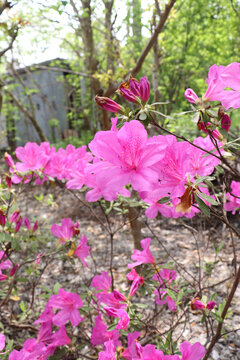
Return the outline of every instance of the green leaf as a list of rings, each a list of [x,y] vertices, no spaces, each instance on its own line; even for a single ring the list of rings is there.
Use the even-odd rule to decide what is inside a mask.
[[[193,116],[191,120],[193,123],[197,124],[199,121],[200,117],[200,113],[198,112],[196,112]]]
[[[195,194],[194,193],[194,197],[196,201],[196,202],[198,205],[201,211],[208,217],[210,217],[210,211],[209,207],[205,204],[203,200],[202,200]]]
[[[167,289],[168,296],[170,296],[173,301],[174,299],[175,303],[177,300],[177,296],[176,292],[173,291],[169,289]]]
[[[226,130],[221,128],[219,128],[219,131],[224,138],[227,139],[228,138],[228,134]]]
[[[211,117],[218,118],[218,113],[215,111],[211,109],[209,109],[206,111],[209,116]]]
[[[218,205],[218,202],[215,200],[210,196],[204,193],[202,193],[198,192],[198,196],[199,196],[208,202],[213,205]]]
[[[6,232],[1,232],[0,235],[0,242],[11,242],[12,240],[12,236]]]
[[[53,288],[54,295],[55,293],[56,295],[61,287],[61,284],[58,282],[56,283],[55,284]]]

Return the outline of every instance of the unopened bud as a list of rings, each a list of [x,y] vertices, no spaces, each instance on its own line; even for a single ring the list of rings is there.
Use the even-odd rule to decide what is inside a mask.
[[[8,175],[6,175],[5,179],[7,184],[10,189],[12,185],[12,181],[10,176]]]
[[[149,99],[150,95],[150,85],[148,80],[146,76],[145,76],[140,79],[140,96],[141,100],[145,103]]]
[[[187,100],[191,103],[198,104],[200,103],[200,100],[194,91],[190,88],[188,88],[187,90],[186,88],[184,95]]]
[[[121,106],[114,101],[107,97],[101,97],[97,95],[95,97],[95,102],[105,110],[116,113],[122,112],[123,109],[122,106]]]
[[[15,166],[12,158],[11,155],[10,155],[6,152],[5,151],[4,157],[5,161],[9,167],[14,168]]]
[[[228,132],[230,128],[231,124],[231,120],[229,116],[226,114],[224,114],[221,120],[221,128],[224,129]]]

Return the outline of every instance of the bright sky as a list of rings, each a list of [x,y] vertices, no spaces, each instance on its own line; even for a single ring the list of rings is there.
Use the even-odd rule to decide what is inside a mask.
[[[50,14],[46,12],[46,17],[54,19],[56,21],[61,21],[62,29],[54,33],[54,23],[52,24],[53,34],[49,36],[49,30],[51,26],[49,26],[46,34],[37,26],[27,26],[19,32],[18,40],[14,47],[14,56],[17,57],[21,65],[24,66],[33,64],[60,57],[61,58],[67,58],[67,53],[63,51],[60,47],[62,40],[65,36],[66,32],[73,32],[72,27],[68,25],[69,21],[68,17],[65,13],[56,17],[56,12],[54,12],[54,17]],[[35,0],[22,0],[9,11],[8,16],[14,16],[15,14],[19,14],[19,11],[25,14],[31,7],[33,12],[39,8],[39,3],[47,5],[52,4],[56,4],[56,0],[43,0],[39,1]],[[123,20],[127,14],[127,10],[126,6],[123,6],[123,1],[115,1],[116,12],[117,16],[115,26],[120,28],[117,34],[117,39],[122,40],[124,37],[126,30],[122,25]],[[149,5],[154,2],[151,0],[142,0],[144,12],[142,21],[144,26],[148,23],[150,18]],[[103,9],[102,2],[98,0],[95,14],[102,14]],[[69,14],[72,14],[72,9],[70,5],[65,8]],[[143,33],[145,36],[149,36],[149,31],[145,28],[143,28]],[[43,32],[42,33],[43,40],[39,41],[39,31]],[[44,40],[44,36],[46,36],[46,40]],[[75,2],[77,4],[79,0]]]

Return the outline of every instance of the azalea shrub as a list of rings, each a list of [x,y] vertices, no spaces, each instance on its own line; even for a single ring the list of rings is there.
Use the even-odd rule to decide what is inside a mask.
[[[170,261],[163,263],[151,251],[151,237],[143,238],[133,251],[125,272],[126,286],[124,292],[115,285],[112,264],[113,250],[111,254],[110,267],[95,275],[92,266],[91,251],[84,229],[79,229],[79,223],[64,217],[60,223],[51,225],[51,236],[56,238],[56,246],[50,251],[39,246],[42,235],[38,220],[33,221],[22,214],[21,203],[17,209],[18,188],[30,185],[42,186],[49,183],[66,188],[94,213],[91,203],[98,203],[105,214],[107,222],[106,228],[112,241],[114,234],[107,219],[111,211],[119,211],[123,216],[131,206],[143,209],[146,219],[154,219],[159,216],[167,218],[191,218],[198,216],[219,221],[227,227],[232,237],[240,238],[240,231],[229,221],[227,213],[239,214],[240,206],[239,140],[231,132],[230,110],[240,108],[240,62],[224,66],[213,65],[209,70],[206,93],[200,98],[191,88],[184,93],[191,106],[190,114],[201,135],[192,141],[163,127],[158,122],[158,104],[149,104],[150,90],[148,79],[144,77],[139,81],[131,77],[128,81],[121,84],[118,91],[125,100],[132,103],[131,110],[109,98],[96,96],[95,101],[103,109],[117,114],[111,121],[111,129],[104,131],[99,131],[88,145],[76,148],[72,145],[57,150],[48,143],[28,143],[23,147],[18,147],[15,152],[16,160],[6,153],[5,160],[9,168],[9,173],[3,176],[1,182],[0,239],[1,248],[0,255],[1,307],[7,311],[9,301],[16,299],[21,291],[21,278],[25,271],[32,282],[32,304],[34,300],[34,290],[40,281],[48,263],[60,255],[66,261],[80,261],[82,268],[93,272],[89,285],[83,285],[79,293],[66,290],[58,284],[46,294],[44,306],[34,320],[35,337],[24,339],[21,345],[15,344],[9,335],[0,333],[0,344],[1,358],[10,360],[59,359],[96,359],[107,360],[118,359],[195,360],[208,359],[214,346],[224,333],[224,319],[230,315],[230,306],[240,278],[240,270],[236,266],[236,253],[233,245],[234,266],[230,293],[221,302],[217,301],[217,293],[210,287],[201,288],[197,280],[192,285],[177,271],[181,265]],[[173,340],[173,332],[181,323],[181,318],[189,312],[195,312],[207,330],[206,343]],[[150,319],[157,319],[160,325],[162,317],[169,321],[166,331],[160,332],[156,326],[152,331]],[[28,312],[32,306],[21,302],[21,309],[27,322]],[[82,338],[78,339],[74,334],[75,327],[81,328]],[[149,128],[158,130],[154,136],[149,135]],[[149,307],[144,303],[146,298],[153,305]]]

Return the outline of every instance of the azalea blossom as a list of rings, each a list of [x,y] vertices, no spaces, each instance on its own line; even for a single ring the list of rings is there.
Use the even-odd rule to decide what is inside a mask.
[[[81,238],[80,242],[75,251],[74,254],[76,256],[80,259],[84,266],[88,267],[88,265],[85,260],[85,258],[89,256],[90,252],[90,248],[87,244],[87,239],[86,235],[83,235]]]
[[[52,234],[60,239],[60,242],[64,244],[66,240],[69,240],[75,235],[76,231],[76,227],[78,230],[78,223],[74,224],[70,218],[63,218],[61,222],[61,225],[54,224],[51,226],[51,230]]]
[[[131,257],[132,261],[133,260],[137,262],[130,264],[128,264],[128,268],[132,268],[139,265],[144,264],[154,264],[155,262],[155,260],[149,248],[151,241],[151,239],[150,238],[146,238],[141,240],[141,246],[143,250],[144,251],[142,251],[135,249]]]
[[[78,309],[82,307],[83,303],[79,295],[75,293],[67,292],[62,288],[60,288],[57,295],[52,295],[49,300],[48,305],[56,309],[60,309],[60,311],[52,318],[52,322],[57,326],[61,326],[65,325],[68,321],[69,320],[71,322],[72,326],[76,326],[81,322],[85,319],[84,318],[80,316],[79,310]]]
[[[91,342],[93,346],[104,344],[105,342],[109,340],[113,340],[114,343],[117,347],[121,344],[119,340],[118,341],[119,337],[120,334],[118,330],[107,331],[107,326],[103,321],[101,317],[101,313],[99,313],[97,317],[95,319],[95,325],[92,330],[91,338]]]

